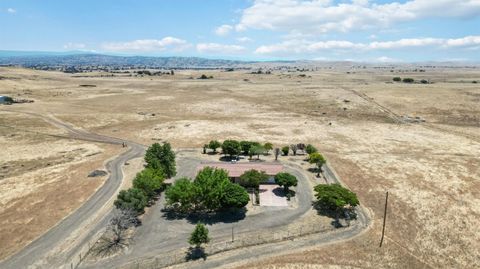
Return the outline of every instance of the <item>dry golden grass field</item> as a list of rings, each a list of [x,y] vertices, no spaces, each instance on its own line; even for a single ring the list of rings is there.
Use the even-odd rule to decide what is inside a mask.
[[[272,142],[276,147],[301,142],[316,145],[350,189],[357,193],[362,204],[372,213],[373,221],[371,230],[349,241],[298,251],[245,264],[243,268],[480,268],[480,87],[470,81],[480,80],[480,69],[428,69],[423,73],[400,73],[368,68],[348,73],[340,69],[322,69],[299,76],[300,72],[274,72],[270,75],[256,75],[241,71],[230,72],[212,71],[179,71],[173,76],[151,77],[100,77],[101,73],[70,74],[13,68],[0,68],[0,95],[33,99],[33,104],[0,105],[0,259],[7,257],[47,230],[78,207],[101,185],[105,178],[86,178],[89,172],[103,167],[104,162],[123,151],[121,147],[60,138],[62,131],[28,112],[54,116],[77,127],[94,132],[147,144],[159,141],[170,141],[175,148],[200,147],[211,139],[247,139]],[[383,216],[384,197],[387,190],[390,194],[385,243],[382,249],[378,248]],[[432,84],[391,83],[394,76],[431,80]],[[398,116],[418,116],[426,120],[422,123],[399,123]],[[203,73],[214,76],[208,80],[196,80]],[[81,84],[91,84],[97,87],[80,87]]]

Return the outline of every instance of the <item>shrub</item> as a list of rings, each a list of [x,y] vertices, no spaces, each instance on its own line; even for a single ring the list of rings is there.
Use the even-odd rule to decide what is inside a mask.
[[[289,150],[290,149],[289,146],[285,146],[281,148],[281,152],[282,150],[283,155],[288,156]]]
[[[195,228],[190,237],[188,242],[192,245],[195,245],[195,247],[200,248],[201,245],[204,244],[208,243],[210,240],[209,235],[209,231],[205,226],[204,224],[200,223],[198,223]]]
[[[398,82],[400,82],[402,79],[399,77],[395,77],[394,76],[393,81]]]
[[[427,80],[423,79],[419,82],[422,84],[428,84],[429,82]]]
[[[402,81],[405,83],[414,83],[415,80],[412,78],[404,78]]]
[[[147,197],[142,190],[135,188],[131,188],[129,189],[120,191],[114,203],[117,209],[126,210],[131,210],[136,212],[139,214],[143,213],[146,206],[148,202],[148,198]]]

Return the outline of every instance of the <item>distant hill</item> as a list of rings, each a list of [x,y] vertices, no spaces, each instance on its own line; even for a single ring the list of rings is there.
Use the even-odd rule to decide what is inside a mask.
[[[48,67],[76,67],[97,66],[120,67],[167,68],[217,68],[230,67],[254,63],[254,62],[239,61],[218,59],[210,59],[194,57],[155,57],[133,56],[116,56],[100,54],[68,52],[69,53],[41,52],[28,52],[0,51],[0,65],[11,65],[27,67],[39,67],[43,66]]]

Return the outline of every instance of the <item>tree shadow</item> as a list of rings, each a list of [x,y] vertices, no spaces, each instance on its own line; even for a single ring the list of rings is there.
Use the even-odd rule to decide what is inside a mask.
[[[276,188],[272,190],[273,194],[274,194],[279,197],[285,197],[286,195],[286,194],[283,188],[279,187]]]
[[[203,247],[189,247],[188,251],[185,258],[188,261],[197,260],[201,258],[204,260],[206,260],[207,256]]]
[[[219,160],[220,161],[225,162],[238,161],[239,159],[239,157],[235,156],[226,156],[224,155],[220,157]]]
[[[313,208],[317,210],[317,214],[319,215],[328,217],[334,219],[331,221],[331,225],[336,228],[338,228],[345,227],[350,225],[350,221],[356,219],[357,217],[356,209],[354,208],[349,208],[333,209],[323,205],[317,202],[313,202],[312,204]]]
[[[186,213],[180,212],[174,209],[170,208],[162,209],[163,217],[168,220],[179,220],[184,219],[193,224],[201,222],[205,224],[212,225],[218,223],[234,223],[245,219],[247,210],[246,208],[225,210],[217,212],[204,212]]]

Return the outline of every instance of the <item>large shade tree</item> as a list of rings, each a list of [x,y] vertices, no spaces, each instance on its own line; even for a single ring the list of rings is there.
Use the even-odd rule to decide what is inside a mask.
[[[240,154],[241,153],[241,149],[240,142],[239,142],[235,140],[225,140],[222,145],[221,147],[224,154],[232,156],[236,156]]]
[[[145,160],[147,164],[147,167],[155,169],[161,169],[164,173],[166,177],[170,178],[176,175],[175,153],[173,151],[169,143],[164,143],[161,145],[158,143],[154,143],[146,150]]]
[[[248,204],[249,198],[248,194],[242,187],[229,181],[228,174],[225,170],[206,167],[201,170],[193,181],[185,178],[176,181],[166,192],[167,205],[186,213],[198,211],[205,211],[210,212],[223,210],[231,208],[241,208]]]
[[[330,210],[338,212],[345,208],[347,206],[354,207],[359,205],[359,201],[355,193],[343,187],[339,184],[319,184],[314,189],[316,193],[315,195],[317,199],[316,203],[321,207]]]

